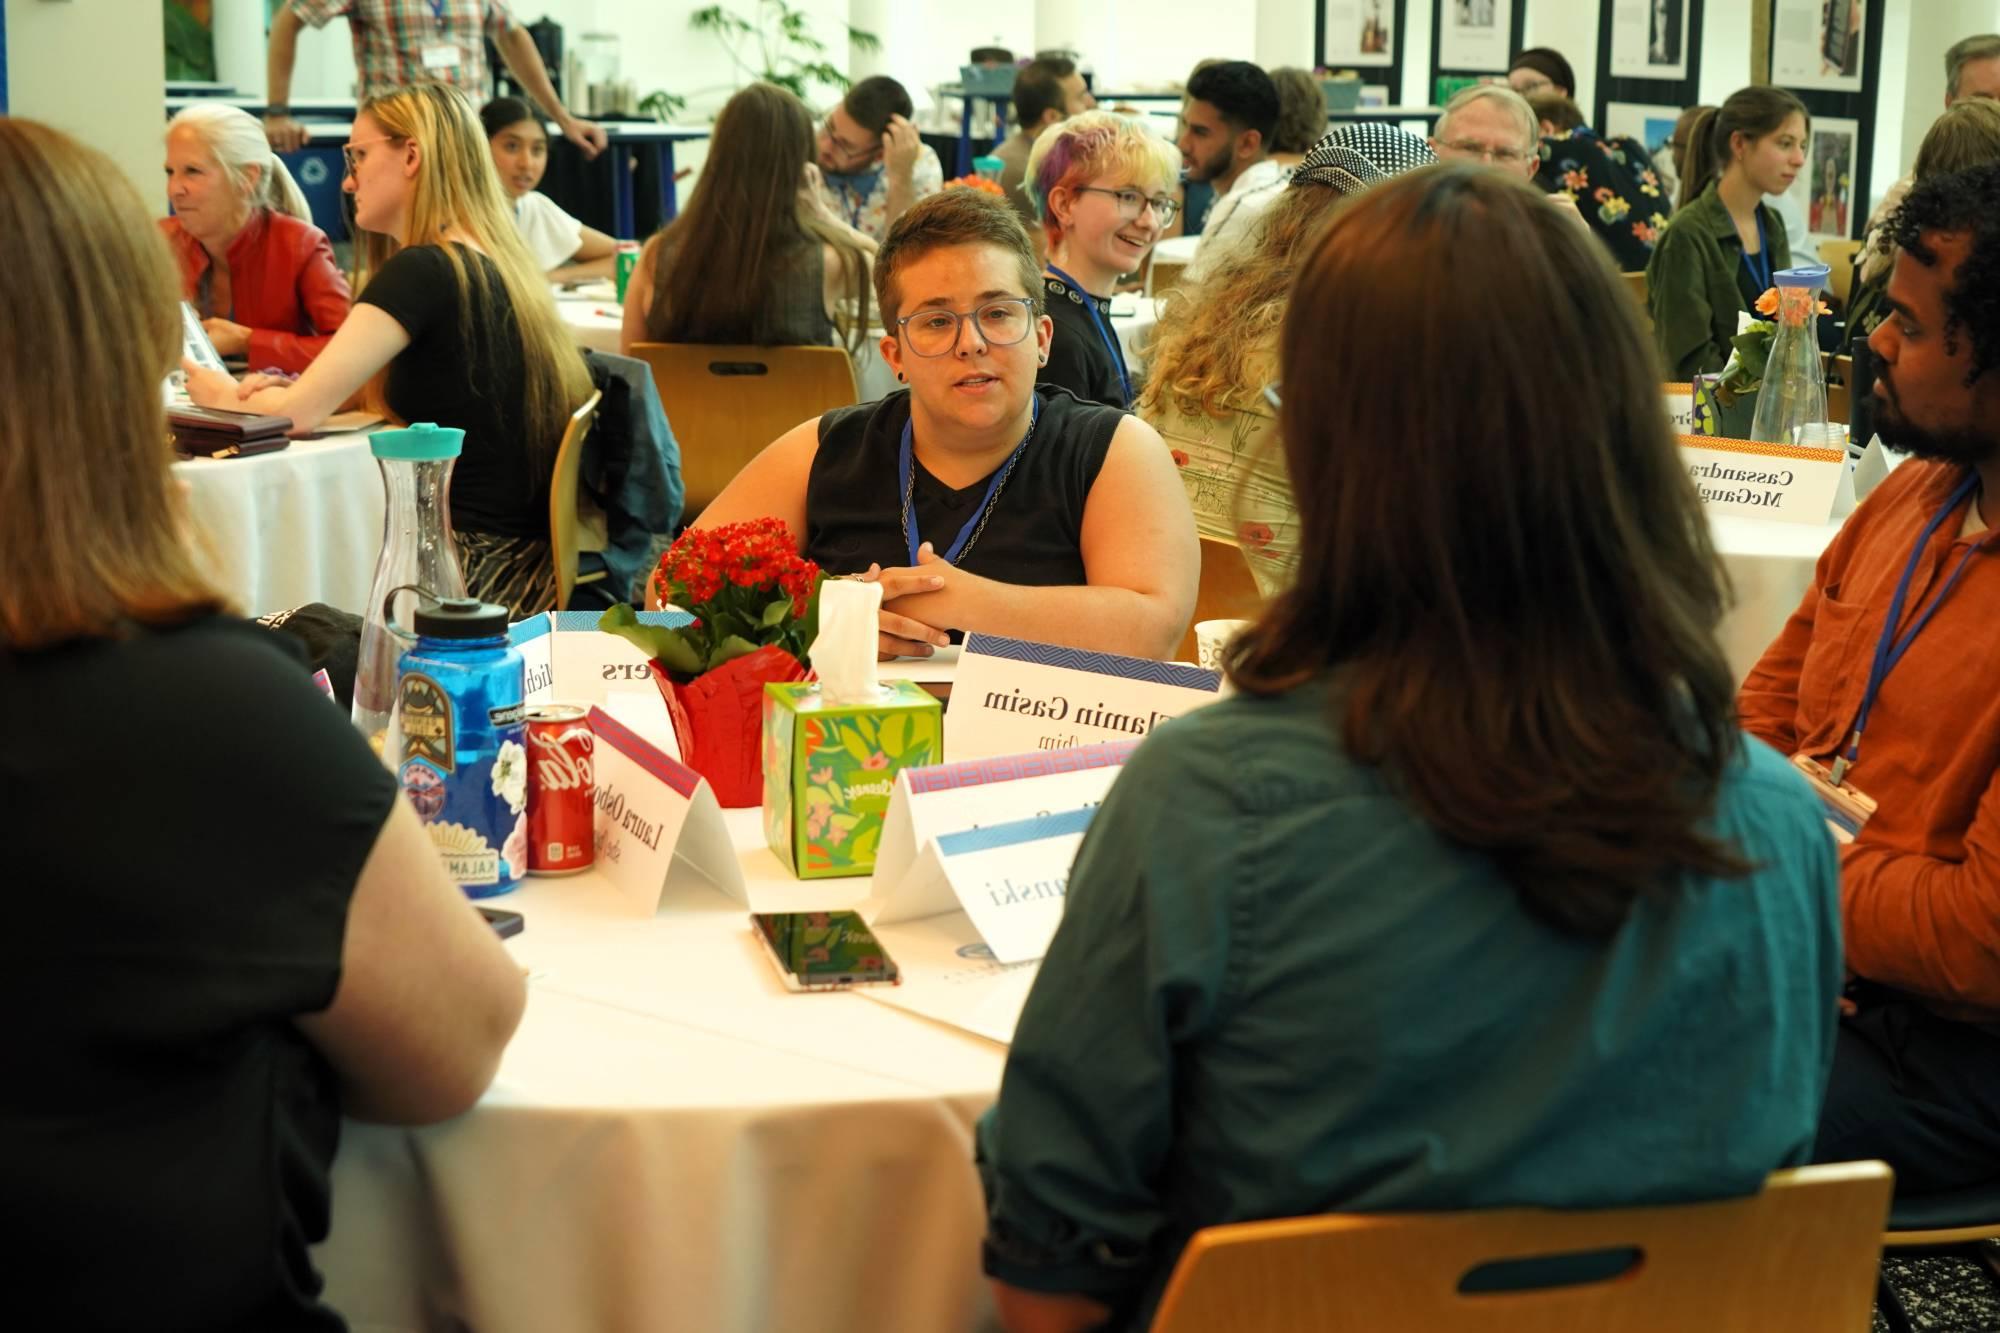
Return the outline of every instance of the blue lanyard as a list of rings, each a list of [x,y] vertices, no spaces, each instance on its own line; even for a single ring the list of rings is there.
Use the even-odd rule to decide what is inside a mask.
[[[1751,277],[1759,286],[1759,295],[1770,289],[1773,283],[1772,263],[1761,205],[1756,213],[1760,248],[1758,259],[1759,263],[1754,263],[1747,250],[1742,254],[1743,262]]]
[[[444,28],[449,0],[429,0],[431,10],[440,29]]]
[[[1019,460],[1033,435],[1039,418],[1039,397],[1031,398],[1031,426],[1001,467],[995,470],[980,505],[963,525],[951,547],[942,555],[947,564],[955,564],[995,504],[1000,489]],[[902,432],[899,456],[899,487],[903,497],[902,526],[908,552],[908,566],[914,568],[919,564],[920,526],[914,513],[914,490],[913,421],[906,421]]]
[[[1897,632],[1908,591],[1928,543],[1942,523],[1977,486],[1978,474],[1969,472],[1919,535],[1895,590],[1875,653],[1853,731],[1845,754],[1837,758],[1829,774],[1836,785],[1857,760],[1860,740],[1880,687],[1964,573],[1968,561],[1984,546],[1984,539],[1968,547],[1933,600],[1900,637]]]
[[[1083,298],[1083,304],[1096,330],[1117,368],[1123,393],[1122,407],[1129,407],[1132,399],[1132,389],[1122,353],[1101,317],[1096,304],[1096,299],[1063,270],[1051,263],[1046,266],[1050,273],[1060,279]]]

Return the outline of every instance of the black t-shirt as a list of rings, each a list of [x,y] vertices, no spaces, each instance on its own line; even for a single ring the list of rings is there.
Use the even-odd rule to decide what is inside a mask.
[[[397,795],[393,779],[339,709],[313,687],[289,639],[245,623],[217,617],[115,641],[91,641],[0,659],[0,807],[7,817],[6,930],[0,933],[0,1249],[13,1273],[3,1300],[16,1327],[339,1331],[344,1323],[322,1304],[306,1246],[326,1236],[339,1112],[333,1073],[291,1022],[332,1002],[353,886]]]
[[[1123,409],[1129,406],[1121,373],[1126,367],[1110,311],[1110,299],[1084,293],[1055,277],[1045,277],[1044,306],[1054,326],[1049,358],[1038,375],[1038,383],[1062,387],[1083,399]],[[1084,303],[1095,305],[1105,333],[1100,334]]]
[[[995,580],[1023,586],[1079,586],[1087,582],[1080,546],[1084,507],[1124,412],[1078,399],[1063,389],[1042,385],[1035,390],[1042,406],[1030,441],[994,502],[985,526],[956,563],[965,570]],[[890,569],[911,563],[902,524],[903,493],[899,462],[903,426],[911,419],[908,389],[874,402],[838,409],[820,417],[819,444],[808,481],[805,554],[833,575],[864,571],[872,561]],[[912,519],[920,541],[929,540],[941,556],[948,551],[967,522],[980,512],[991,477],[957,490],[944,485],[913,457]]]
[[[470,268],[471,343],[465,337],[460,291],[450,260],[441,247],[426,245],[403,248],[374,275],[358,299],[383,309],[407,331],[412,343],[390,363],[386,386],[387,405],[404,422],[429,422],[465,430],[463,451],[453,470],[450,498],[452,525],[458,530],[508,536],[547,537],[553,442],[532,449],[522,414],[523,352],[510,300],[491,259],[468,248],[458,248]],[[547,466],[536,466],[536,457],[547,457]]]

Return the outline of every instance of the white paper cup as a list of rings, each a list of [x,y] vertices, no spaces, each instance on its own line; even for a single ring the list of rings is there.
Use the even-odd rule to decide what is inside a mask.
[[[1219,619],[1199,622],[1195,625],[1198,665],[1207,669],[1220,671],[1222,667],[1222,654],[1228,643],[1252,622],[1242,619]]]

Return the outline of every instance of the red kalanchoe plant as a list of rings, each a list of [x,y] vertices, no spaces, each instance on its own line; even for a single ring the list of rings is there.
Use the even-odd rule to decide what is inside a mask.
[[[600,628],[631,640],[677,677],[694,677],[772,644],[802,662],[817,631],[818,588],[825,578],[816,563],[799,556],[786,523],[773,517],[687,531],[671,545],[649,578],[649,589],[659,602],[684,610],[696,618],[688,627],[664,628],[639,624],[630,606],[614,606],[600,618]]]

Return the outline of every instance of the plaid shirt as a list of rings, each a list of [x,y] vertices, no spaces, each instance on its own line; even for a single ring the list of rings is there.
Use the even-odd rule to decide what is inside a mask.
[[[348,18],[361,97],[423,81],[442,81],[462,88],[476,102],[490,94],[484,39],[498,41],[514,24],[503,0],[291,0],[291,9],[298,18],[317,30],[338,16]],[[445,45],[457,47],[458,64],[427,71],[423,58],[424,48]]]

